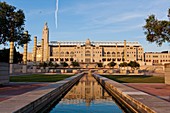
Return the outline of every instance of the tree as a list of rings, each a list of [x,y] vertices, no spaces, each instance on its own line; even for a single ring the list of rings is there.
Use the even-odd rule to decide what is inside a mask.
[[[129,66],[134,70],[139,68],[140,66],[140,64],[135,61],[131,61],[128,63],[128,67]]]
[[[27,36],[24,32],[24,28],[25,16],[22,10],[21,9],[17,10],[16,11],[16,7],[13,6],[8,4],[5,2],[0,2],[0,27],[1,25],[0,30],[0,44],[7,44],[7,42],[15,42],[16,45],[20,45],[23,46],[23,44],[27,43],[30,41],[30,37],[29,33]]]
[[[54,66],[55,68],[59,67],[59,64],[55,63]]]
[[[103,63],[97,63],[98,68],[99,67],[103,67]]]
[[[48,66],[52,67],[53,66],[55,65],[50,61],[48,64]]]
[[[74,67],[76,67],[80,66],[78,62],[72,62],[72,64],[70,64]]]
[[[44,68],[48,66],[49,65],[45,62],[43,62],[39,64],[40,67],[44,67]]]
[[[109,67],[113,67],[117,64],[115,62],[111,62],[107,64]]]
[[[65,62],[64,62],[60,64],[64,67],[67,67],[69,65]]]
[[[128,63],[126,62],[122,62],[124,63],[120,63],[119,66],[122,67],[127,67],[128,65]]]
[[[155,42],[160,46],[163,44],[161,43],[168,42],[169,44],[170,40],[170,21],[164,20],[159,20],[154,16],[156,15],[150,15],[146,20],[146,25],[142,28],[144,28],[145,32],[144,32],[146,36],[146,40],[152,43]],[[169,8],[168,16],[170,19],[170,10]]]

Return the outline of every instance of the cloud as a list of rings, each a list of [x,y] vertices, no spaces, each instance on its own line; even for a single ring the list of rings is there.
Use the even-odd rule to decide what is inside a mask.
[[[122,28],[123,27],[127,27],[126,25],[122,25],[123,23],[127,23],[126,24],[130,21],[132,21],[141,17],[143,17],[143,14],[133,13],[125,13],[123,14],[118,15],[103,17],[96,18],[92,18],[92,19],[87,21],[85,25],[86,26],[81,27],[80,30],[90,30],[101,29],[105,28],[103,29],[114,29],[112,28],[116,26],[114,25],[119,26]],[[135,28],[140,26],[140,28],[143,24],[141,26],[141,22],[140,24],[136,23],[132,24],[131,25],[131,26],[135,26]],[[122,30],[123,29],[119,30],[122,31]]]

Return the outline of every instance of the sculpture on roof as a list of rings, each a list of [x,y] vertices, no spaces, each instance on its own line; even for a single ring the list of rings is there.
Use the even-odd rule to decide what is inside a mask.
[[[91,43],[89,39],[86,40],[86,45],[91,45]]]

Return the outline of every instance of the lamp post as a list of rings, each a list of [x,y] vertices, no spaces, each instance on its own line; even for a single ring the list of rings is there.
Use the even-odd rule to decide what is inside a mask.
[[[170,22],[170,8],[168,11],[168,15],[167,15],[169,19]]]

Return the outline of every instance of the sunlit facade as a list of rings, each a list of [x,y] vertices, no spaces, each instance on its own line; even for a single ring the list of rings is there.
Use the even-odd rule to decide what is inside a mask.
[[[76,61],[82,63],[96,63],[101,62],[105,64],[106,64],[113,61],[117,63],[118,64],[124,61],[128,62],[131,61],[136,61],[142,64],[144,60],[144,52],[142,47],[140,43],[138,42],[129,42],[125,40],[123,41],[90,41],[90,38],[85,41],[50,41],[49,43],[49,30],[47,25],[46,23],[43,30],[43,34],[42,41],[37,44],[34,44],[34,53],[36,49],[36,53],[33,54],[33,59],[37,61],[45,61],[62,62],[66,62],[71,63],[69,62]]]

